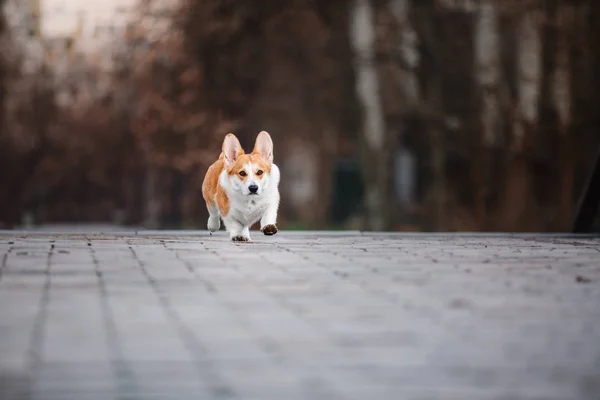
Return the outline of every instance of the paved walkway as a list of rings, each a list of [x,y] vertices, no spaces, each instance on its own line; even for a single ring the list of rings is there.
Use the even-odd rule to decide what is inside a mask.
[[[223,233],[214,236],[158,233],[126,236],[45,234],[20,236],[4,232],[0,237],[0,399],[31,400],[141,399],[372,400],[600,399],[600,240],[549,236],[383,235],[281,234],[269,239],[255,234],[256,244],[231,244]]]

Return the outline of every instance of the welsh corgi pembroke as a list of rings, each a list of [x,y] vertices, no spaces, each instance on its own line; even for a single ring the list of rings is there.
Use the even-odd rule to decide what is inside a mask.
[[[208,169],[203,182],[202,190],[209,214],[207,226],[211,233],[220,229],[220,220],[222,219],[232,241],[250,242],[249,228],[260,219],[260,230],[265,235],[275,235],[278,231],[276,222],[280,198],[278,187],[280,179],[280,170],[273,162],[273,141],[267,132],[263,131],[258,134],[253,151],[249,154],[245,154],[238,139],[234,134],[230,133],[225,137],[219,158]]]

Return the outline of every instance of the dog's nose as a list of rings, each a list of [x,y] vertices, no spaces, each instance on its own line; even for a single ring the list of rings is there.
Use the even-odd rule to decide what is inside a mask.
[[[256,194],[259,188],[258,185],[253,184],[248,187],[248,188],[250,192],[254,194],[255,192]]]

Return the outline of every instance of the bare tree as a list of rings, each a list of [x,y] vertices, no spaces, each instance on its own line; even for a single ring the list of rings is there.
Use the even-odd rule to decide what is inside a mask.
[[[398,46],[402,64],[402,69],[403,73],[401,75],[404,97],[409,109],[417,107],[421,97],[417,73],[417,69],[419,64],[418,42],[418,38],[410,19],[411,4],[411,0],[391,0],[389,4],[390,11],[399,27],[400,33],[399,42]]]
[[[554,18],[552,22],[555,28],[556,38],[554,60],[554,70],[550,80],[552,104],[557,116],[557,124],[559,148],[558,161],[561,165],[559,186],[560,194],[558,201],[556,224],[558,229],[563,229],[570,224],[574,208],[573,204],[575,171],[575,157],[572,125],[573,119],[573,64],[575,28],[576,22],[584,26],[586,15],[586,7],[561,1],[556,9]]]
[[[481,95],[481,122],[483,142],[486,148],[498,144],[500,110],[499,93],[500,77],[500,41],[495,0],[483,0],[477,14],[477,19],[475,33],[475,53],[477,81]]]
[[[532,225],[536,218],[532,213],[537,210],[533,207],[534,203],[531,172],[529,166],[529,151],[539,132],[539,122],[540,96],[542,88],[542,32],[541,28],[542,14],[539,7],[524,7],[518,11],[517,22],[516,85],[517,93],[516,106],[513,117],[512,135],[509,141],[511,145],[506,173],[506,185],[503,198],[503,218],[500,226],[506,230],[513,230],[517,229],[526,230],[533,229]]]
[[[355,0],[351,13],[350,36],[354,52],[354,62],[356,78],[356,90],[358,99],[363,111],[362,144],[363,171],[366,185],[366,209],[368,228],[375,230],[381,230],[385,228],[386,222],[387,176],[386,171],[388,167],[388,152],[386,145],[385,123],[382,108],[379,90],[379,80],[374,52],[375,46],[375,37],[374,14],[370,0]]]
[[[518,100],[513,133],[513,142],[514,150],[518,152],[523,150],[523,146],[527,135],[532,135],[538,126],[538,116],[542,69],[541,62],[542,53],[541,22],[541,15],[538,9],[525,8],[521,14],[518,26],[517,82],[518,94]]]

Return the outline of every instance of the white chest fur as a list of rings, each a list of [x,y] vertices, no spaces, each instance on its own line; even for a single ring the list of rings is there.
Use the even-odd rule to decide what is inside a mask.
[[[260,219],[269,207],[279,202],[279,197],[278,186],[280,177],[280,173],[277,166],[273,164],[270,176],[262,183],[262,192],[257,195],[245,195],[240,192],[224,170],[220,176],[220,183],[227,193],[230,203],[229,216],[246,226],[254,223]]]
[[[231,201],[230,216],[245,226],[252,225],[260,219],[269,207],[269,202],[267,198],[257,199],[244,199],[243,201],[237,200]]]

